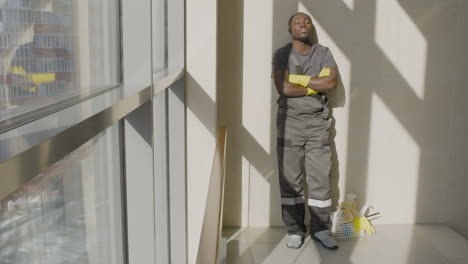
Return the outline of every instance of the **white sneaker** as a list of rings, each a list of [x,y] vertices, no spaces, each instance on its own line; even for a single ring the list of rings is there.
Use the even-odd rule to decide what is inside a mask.
[[[313,240],[320,242],[325,248],[330,249],[336,249],[338,248],[338,244],[336,240],[331,236],[330,235],[328,230],[324,230],[315,233],[311,236]]]
[[[298,249],[299,248],[302,246],[304,238],[302,236],[295,234],[291,234],[289,235],[288,236],[288,240],[286,244],[288,248]]]

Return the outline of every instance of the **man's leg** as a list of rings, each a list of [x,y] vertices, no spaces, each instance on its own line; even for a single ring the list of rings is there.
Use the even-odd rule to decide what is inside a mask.
[[[316,232],[328,229],[329,219],[330,221],[329,213],[331,208],[330,181],[331,157],[330,147],[322,142],[314,141],[310,141],[306,143],[305,158],[305,166],[307,175],[308,191],[308,205],[311,217],[310,232],[312,234]]]
[[[305,145],[305,166],[307,175],[308,191],[308,205],[311,217],[310,228],[310,233],[313,239],[320,241],[326,248],[337,248],[336,242],[328,233],[330,218],[330,211],[332,203],[330,192],[331,188],[330,183],[331,157],[331,152],[328,137],[328,122],[319,125],[315,127],[312,135],[314,135]]]
[[[293,140],[279,138],[278,141],[277,150],[279,174],[279,181],[281,197],[282,217],[290,235],[295,234],[304,237],[306,230],[304,223],[305,212],[304,203],[304,191],[302,186],[304,154],[304,147],[297,144],[293,144]]]

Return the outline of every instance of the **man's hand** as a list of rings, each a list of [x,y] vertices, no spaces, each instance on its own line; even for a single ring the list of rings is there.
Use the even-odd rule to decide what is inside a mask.
[[[289,80],[289,72],[286,70],[280,70],[272,73],[272,75],[276,89],[280,95],[290,97],[300,97],[305,96],[307,92],[306,88],[300,85],[292,83]]]
[[[306,96],[308,96],[313,95],[318,93],[318,92],[309,87],[307,87],[307,92]]]
[[[304,87],[307,88],[306,96],[312,95],[318,93],[318,92],[309,87],[307,87],[311,78],[312,78],[311,76],[303,75],[288,74],[288,81],[291,83],[299,85]]]
[[[311,76],[302,75],[290,74],[289,73],[288,80],[291,83],[300,85],[304,87],[307,87],[311,78]]]
[[[288,77],[288,82],[292,83],[293,84],[299,85],[306,88],[307,90],[306,94],[304,95],[309,96],[315,94],[319,93],[318,92],[309,87],[307,87],[311,78],[313,78],[311,76],[303,75],[289,74]]]
[[[288,79],[289,82],[295,84],[300,85],[307,88],[307,92],[306,94],[307,96],[319,93],[313,89],[309,87],[307,87],[312,77],[311,76],[301,75],[289,74]],[[325,77],[330,76],[330,69],[331,68],[327,67],[322,69],[318,76],[319,78],[321,77]]]
[[[279,94],[290,97],[297,97],[315,94],[319,92],[325,93],[335,88],[337,83],[337,69],[334,67],[328,67],[323,69],[322,69],[318,76],[314,77],[302,75],[298,75],[290,74],[286,71],[280,70],[272,73],[273,81],[274,79],[275,86]],[[308,80],[308,83],[305,82]]]

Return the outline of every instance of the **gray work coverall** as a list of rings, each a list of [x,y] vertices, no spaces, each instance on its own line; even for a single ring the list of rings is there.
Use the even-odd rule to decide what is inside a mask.
[[[304,224],[305,208],[304,204],[306,199],[311,217],[310,234],[328,229],[329,215],[331,205],[330,184],[331,155],[328,131],[330,124],[328,116],[329,112],[326,95],[319,93],[311,96],[295,97],[280,96],[278,100],[277,129],[278,134],[277,143],[277,153],[282,212],[283,220],[290,234],[304,235],[307,230]],[[314,44],[307,54],[301,54],[293,49],[291,43],[275,51],[273,58],[273,71],[286,70],[291,74],[299,74],[317,77],[322,69],[326,67],[337,67],[332,55],[329,49],[319,44]],[[304,172],[306,176],[308,187],[308,194],[305,198],[302,183]]]

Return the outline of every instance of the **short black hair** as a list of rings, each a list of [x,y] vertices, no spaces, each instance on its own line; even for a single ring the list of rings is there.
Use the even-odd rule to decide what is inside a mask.
[[[295,13],[289,18],[288,23],[288,29],[290,26],[290,24],[293,18],[297,15],[302,14],[307,16],[310,17],[309,15],[303,12],[297,12]]]

